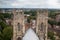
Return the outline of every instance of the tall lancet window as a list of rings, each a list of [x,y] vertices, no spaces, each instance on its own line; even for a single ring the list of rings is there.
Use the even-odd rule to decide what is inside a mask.
[[[20,23],[16,24],[18,25],[18,31],[20,31]]]
[[[43,28],[44,26],[42,22],[41,25],[40,30],[43,31]]]
[[[40,25],[39,23],[38,28],[40,31]]]

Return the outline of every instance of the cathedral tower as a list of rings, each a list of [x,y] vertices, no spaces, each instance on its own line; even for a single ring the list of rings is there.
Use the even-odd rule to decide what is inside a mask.
[[[23,36],[25,32],[24,19],[24,12],[21,10],[13,10],[13,40],[22,40],[22,36]]]
[[[47,25],[48,19],[47,20],[48,16],[48,11],[46,10],[41,9],[43,10],[38,10],[37,13],[37,20],[36,33],[37,33],[40,40],[47,40],[47,33],[48,23]]]

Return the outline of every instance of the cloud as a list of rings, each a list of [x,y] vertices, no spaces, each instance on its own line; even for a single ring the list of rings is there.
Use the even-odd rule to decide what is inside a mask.
[[[58,1],[60,0],[48,0],[47,3],[48,8],[60,8],[60,3]]]
[[[38,8],[42,6],[45,6],[46,4],[44,0],[40,1],[42,0],[28,0],[30,1],[26,0],[25,1],[21,0],[23,1],[19,0],[21,1],[18,0],[18,1],[11,4],[12,6],[17,7],[17,6],[22,7],[23,6],[24,7],[31,8],[29,7],[34,8],[36,8],[34,7]]]
[[[60,8],[60,1],[58,0],[0,0],[0,8]]]

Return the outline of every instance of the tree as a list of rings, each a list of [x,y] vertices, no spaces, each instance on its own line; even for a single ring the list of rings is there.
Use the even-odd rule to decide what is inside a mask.
[[[60,22],[56,22],[58,23],[56,24],[60,26]]]
[[[7,25],[6,24],[3,20],[1,23],[0,21],[0,25],[2,29],[2,30],[7,27],[9,26]]]
[[[27,19],[27,22],[30,23],[31,18],[30,15]]]
[[[48,14],[48,16],[55,19],[56,14],[55,16],[56,13],[53,13],[56,11],[50,11]]]
[[[3,40],[3,36],[0,30],[0,40]]]
[[[6,18],[9,18],[10,19],[12,15],[13,14],[5,13],[0,13],[0,15],[3,15],[5,19]]]
[[[48,32],[48,36],[51,40],[55,40],[54,33],[49,31]]]
[[[53,28],[53,25],[56,25],[58,23],[54,20],[48,20],[48,22]]]
[[[12,36],[12,27],[6,27],[8,28],[4,28],[3,33],[3,40],[11,40]]]
[[[0,14],[0,30],[1,28],[0,33],[0,40],[11,40],[13,34],[12,33],[13,31],[11,26],[7,25],[4,18],[9,18],[7,19],[11,18],[11,14],[5,13],[7,14]]]
[[[4,16],[0,14],[0,22],[1,20],[5,21],[4,18]]]

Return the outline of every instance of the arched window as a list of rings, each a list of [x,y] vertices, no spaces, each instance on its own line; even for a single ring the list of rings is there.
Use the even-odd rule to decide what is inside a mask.
[[[20,36],[19,38],[18,36],[17,40],[21,40]]]
[[[19,23],[17,24],[18,28],[18,32],[19,31],[21,30],[23,26]]]
[[[43,31],[43,23],[41,23],[41,31]]]
[[[18,23],[18,31],[20,31],[20,23]]]
[[[39,23],[38,28],[40,31],[40,25]]]
[[[43,23],[42,23],[38,25],[39,29],[39,30],[43,31]]]

